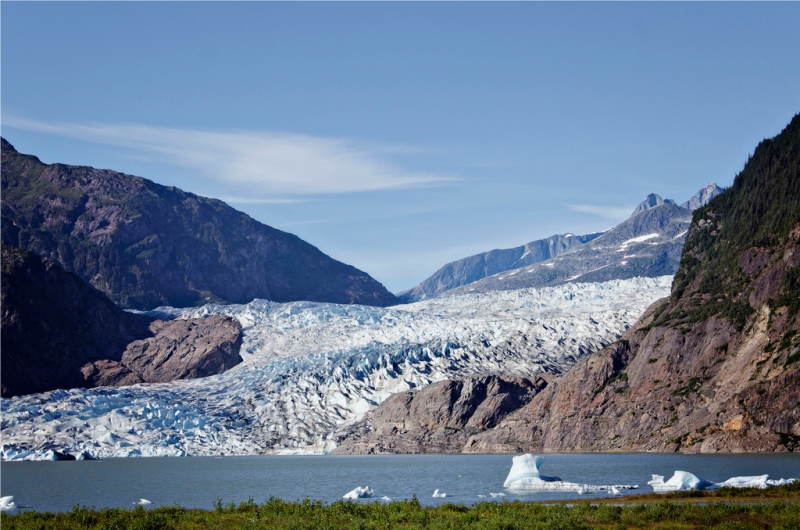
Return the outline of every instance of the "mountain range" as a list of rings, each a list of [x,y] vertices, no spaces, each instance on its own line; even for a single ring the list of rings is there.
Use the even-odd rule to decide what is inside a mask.
[[[411,302],[444,293],[482,292],[554,285],[571,281],[601,281],[639,276],[656,276],[674,273],[677,269],[680,253],[691,218],[692,211],[706,204],[723,190],[713,182],[679,207],[672,199],[662,199],[658,194],[650,194],[633,212],[630,219],[606,231],[583,235],[562,234],[531,242],[515,248],[494,250],[448,263],[416,287],[398,294],[400,301]]]

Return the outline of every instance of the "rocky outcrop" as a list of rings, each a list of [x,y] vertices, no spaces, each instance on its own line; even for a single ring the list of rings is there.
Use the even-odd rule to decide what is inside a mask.
[[[40,392],[54,389],[86,386],[80,369],[84,364],[104,359],[122,351],[129,342],[149,335],[148,327],[152,319],[124,312],[99,292],[87,285],[76,275],[66,272],[53,262],[25,250],[2,245],[2,357],[2,397]]]
[[[150,324],[151,337],[134,341],[127,345],[119,361],[104,360],[85,364],[81,370],[86,380],[97,386],[121,386],[143,382],[154,383],[203,377],[224,372],[241,362],[239,354],[242,340],[241,325],[234,319],[219,315],[213,315],[202,319],[163,321],[158,320]]]
[[[761,143],[732,186],[695,213],[670,297],[651,306],[639,322],[616,343],[578,362],[572,369],[541,392],[529,404],[508,416],[495,429],[471,436],[464,450],[476,452],[516,452],[641,450],[703,452],[800,451],[800,225],[800,116],[796,116],[779,137]]]
[[[86,284],[76,275],[65,271],[51,260],[37,256],[26,250],[2,245],[2,351],[0,373],[3,397],[43,392],[61,388],[89,387],[108,384],[121,385],[195,377],[221,372],[240,362],[241,329],[239,323],[227,317],[169,322],[156,321],[148,317],[123,311],[100,292]]]
[[[333,454],[396,454],[457,452],[461,450],[469,436],[491,429],[505,416],[528,403],[537,393],[547,386],[545,379],[538,377],[532,380],[526,378],[485,375],[431,384],[420,390],[394,394],[368,415],[343,438]]]
[[[211,302],[246,303],[258,298],[281,302],[297,300],[387,306],[397,302],[393,295],[366,273],[335,260],[294,235],[269,227],[217,200],[205,198],[138,177],[88,167],[41,163],[35,156],[20,154],[3,138],[2,143],[2,242],[30,250],[54,261],[104,293],[122,308],[151,309],[161,305],[186,308]]]

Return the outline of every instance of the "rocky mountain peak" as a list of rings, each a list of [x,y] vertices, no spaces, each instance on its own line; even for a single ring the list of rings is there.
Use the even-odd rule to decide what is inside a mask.
[[[693,211],[706,205],[712,199],[724,191],[724,189],[719,186],[714,182],[712,182],[700,190],[690,199],[686,202],[681,204],[680,206]]]
[[[642,212],[664,204],[669,204],[676,205],[675,201],[671,199],[662,199],[662,197],[657,194],[651,193],[638,205],[632,214],[631,217],[635,216]]]

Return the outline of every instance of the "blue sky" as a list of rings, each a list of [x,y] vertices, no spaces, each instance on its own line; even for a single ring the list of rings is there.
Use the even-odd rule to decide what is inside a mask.
[[[711,180],[727,187],[759,140],[776,135],[800,109],[800,3],[103,3],[2,3],[2,135],[19,150],[52,161],[114,169],[224,200],[268,225],[297,234],[330,255],[365,270],[395,292],[414,286],[446,262],[485,250],[514,246],[559,232],[587,233],[618,224],[651,191],[682,202]]]

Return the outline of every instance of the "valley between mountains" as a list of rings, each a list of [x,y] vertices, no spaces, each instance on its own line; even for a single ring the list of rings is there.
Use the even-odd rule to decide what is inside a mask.
[[[418,286],[395,297],[367,274],[329,258],[300,239],[257,222],[221,203],[120,173],[43,163],[3,142],[2,459],[11,460],[53,459],[67,454],[93,457],[214,455],[221,454],[616,451],[756,452],[800,450],[800,114],[777,137],[761,142],[729,189],[709,185],[683,204],[651,194],[625,222],[605,232],[584,235],[560,234],[510,249],[492,251],[448,264]]]

